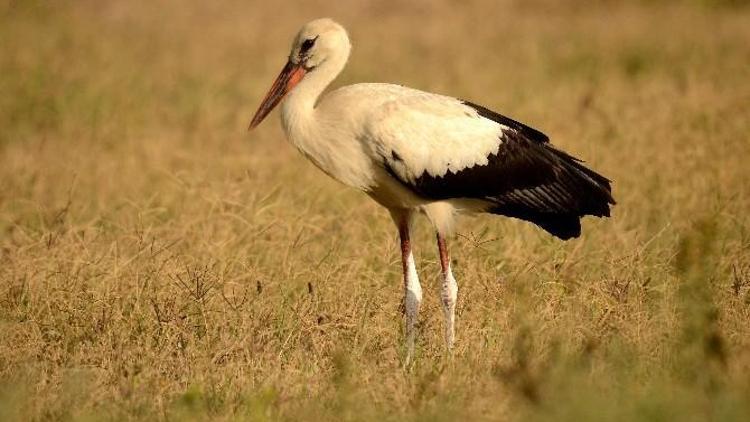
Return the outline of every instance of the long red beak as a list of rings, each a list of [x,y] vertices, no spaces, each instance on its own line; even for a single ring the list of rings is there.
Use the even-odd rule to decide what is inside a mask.
[[[249,126],[248,130],[255,128],[273,109],[293,87],[297,85],[302,79],[306,72],[302,64],[294,64],[289,60],[278,76],[256,112]]]

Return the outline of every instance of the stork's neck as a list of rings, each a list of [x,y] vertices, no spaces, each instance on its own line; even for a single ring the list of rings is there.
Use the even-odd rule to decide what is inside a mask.
[[[304,77],[285,98],[282,103],[282,122],[289,137],[295,142],[295,132],[301,130],[309,130],[311,125],[315,124],[314,113],[316,105],[320,96],[325,89],[342,71],[348,59],[348,54],[337,57],[332,57],[324,61],[314,69],[308,72]]]

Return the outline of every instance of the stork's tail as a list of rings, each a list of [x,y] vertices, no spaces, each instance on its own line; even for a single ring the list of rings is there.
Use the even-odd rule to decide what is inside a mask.
[[[611,193],[611,182],[607,178],[584,166],[581,161],[547,144],[538,145],[553,164],[555,177],[539,185],[516,190],[496,199],[489,212],[517,218],[534,223],[551,234],[563,240],[578,237],[581,233],[580,219],[586,215],[610,217],[610,206],[616,204]]]

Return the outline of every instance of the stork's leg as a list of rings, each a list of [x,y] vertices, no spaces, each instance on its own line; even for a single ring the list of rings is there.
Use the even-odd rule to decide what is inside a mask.
[[[443,308],[445,320],[445,340],[447,349],[451,351],[454,341],[455,305],[456,307],[458,288],[457,283],[451,271],[449,252],[447,247],[445,237],[439,232],[437,232],[437,242],[439,251],[442,277],[441,296],[441,300]]]
[[[411,249],[411,245],[409,232],[412,218],[412,212],[404,210],[400,212],[392,212],[393,217],[398,227],[399,231],[404,281],[404,295],[406,343],[407,349],[406,364],[408,365],[411,361],[413,356],[415,339],[415,330],[422,298],[422,292]]]

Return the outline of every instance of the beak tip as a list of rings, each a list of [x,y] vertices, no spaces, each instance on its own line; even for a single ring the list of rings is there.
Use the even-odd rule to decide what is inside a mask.
[[[283,98],[296,84],[300,82],[306,71],[300,64],[295,64],[289,61],[282,70],[263,100],[255,115],[249,124],[248,131],[252,130],[261,123],[264,119]]]

